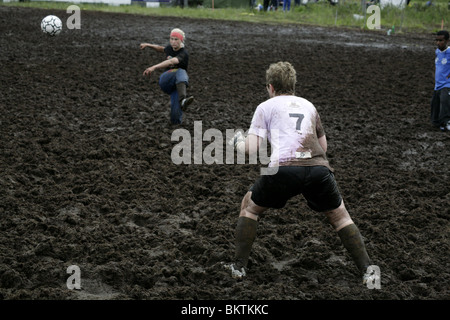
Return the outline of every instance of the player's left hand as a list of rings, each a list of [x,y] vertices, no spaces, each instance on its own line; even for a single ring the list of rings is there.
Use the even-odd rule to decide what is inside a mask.
[[[233,138],[228,141],[228,144],[234,146],[235,149],[239,143],[246,141],[245,140],[245,138],[241,131],[237,131],[233,137]]]

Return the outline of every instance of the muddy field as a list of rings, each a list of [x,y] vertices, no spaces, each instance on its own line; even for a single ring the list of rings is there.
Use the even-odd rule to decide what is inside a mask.
[[[81,30],[67,30],[65,22],[70,15],[63,11],[0,7],[0,134],[0,298],[5,300],[60,299],[77,300],[361,300],[433,300],[450,298],[449,228],[450,206],[450,133],[442,133],[429,124],[429,106],[434,83],[434,38],[432,34],[394,34],[300,26],[281,26],[89,12],[81,12]],[[302,197],[292,199],[284,209],[266,211],[260,222],[246,281],[236,283],[220,265],[234,257],[234,229],[243,195],[259,175],[261,164],[173,164],[171,150],[180,142],[170,139],[175,129],[187,129],[194,138],[194,122],[201,124],[202,133],[209,129],[247,129],[256,106],[266,98],[264,72],[270,63],[283,60],[292,62],[298,73],[298,94],[312,101],[320,112],[329,142],[329,158],[348,208],[365,239],[370,256],[381,271],[381,289],[365,287],[337,235],[321,215],[310,210]],[[147,67],[162,60],[161,54],[138,49],[141,41],[167,45],[169,31],[178,26],[186,32],[186,47],[190,55],[190,92],[197,99],[184,116],[181,127],[169,124],[169,97],[161,91],[157,83],[160,72],[147,79],[141,75]],[[51,38],[40,32],[40,20],[48,14],[57,14],[65,24],[61,35]],[[75,265],[81,269],[81,290],[67,288],[67,267]],[[205,140],[203,150],[213,142]]]

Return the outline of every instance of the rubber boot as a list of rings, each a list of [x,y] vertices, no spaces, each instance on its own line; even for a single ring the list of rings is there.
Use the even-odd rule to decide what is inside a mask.
[[[191,96],[187,97],[186,92],[186,84],[185,82],[181,82],[177,84],[176,85],[177,91],[178,93],[180,106],[183,112],[184,110],[185,112],[185,108],[192,103],[194,98]]]
[[[366,250],[365,244],[358,228],[355,224],[351,224],[338,231],[338,234],[344,246],[347,250],[352,258],[361,274],[365,274],[366,270],[372,264]]]

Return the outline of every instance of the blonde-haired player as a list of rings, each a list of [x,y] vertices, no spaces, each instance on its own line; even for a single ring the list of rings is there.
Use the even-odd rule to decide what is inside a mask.
[[[170,31],[169,45],[165,47],[158,45],[147,43],[140,43],[140,49],[151,48],[158,52],[165,53],[166,59],[160,63],[151,66],[146,69],[143,74],[146,76],[150,76],[155,70],[161,69],[165,69],[165,72],[159,77],[159,85],[164,92],[170,95],[171,99],[171,124],[180,124],[182,121],[182,112],[186,110],[186,107],[192,103],[194,99],[193,96],[187,96],[186,91],[189,84],[189,78],[187,73],[189,61],[189,55],[185,48],[185,41],[186,37],[184,32],[180,28],[176,28]]]
[[[243,198],[235,232],[236,242],[234,263],[226,265],[234,278],[241,279],[246,276],[246,268],[253,243],[255,239],[259,215],[269,208],[283,208],[289,199],[301,193],[312,210],[323,213],[334,228],[363,276],[365,283],[371,275],[366,272],[371,263],[359,230],[351,218],[345,206],[326,155],[327,141],[319,114],[312,103],[303,98],[295,96],[296,72],[290,62],[279,62],[271,65],[266,72],[266,89],[270,98],[258,106],[254,114],[247,137],[237,133],[231,142],[239,152],[251,153],[256,152],[264,139],[268,138],[272,148],[270,167],[275,168],[273,174],[261,175]]]

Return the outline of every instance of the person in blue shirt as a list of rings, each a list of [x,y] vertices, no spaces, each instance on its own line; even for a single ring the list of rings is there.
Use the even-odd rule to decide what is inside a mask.
[[[435,52],[436,56],[435,61],[435,82],[434,93],[431,102],[431,121],[434,126],[439,127],[441,131],[450,131],[450,50],[448,46],[449,38],[449,32],[444,30],[436,32],[436,38],[437,48]]]
[[[165,70],[159,79],[159,85],[164,92],[170,95],[171,99],[171,124],[182,124],[182,111],[185,111],[187,106],[191,104],[194,100],[193,96],[187,96],[186,89],[189,83],[189,78],[187,72],[188,68],[189,56],[184,46],[185,38],[185,34],[181,29],[175,28],[170,32],[170,44],[166,46],[162,46],[148,43],[140,43],[140,49],[150,48],[165,55],[165,60],[155,65],[148,67],[143,74],[145,76],[149,76],[156,70],[161,69]]]

